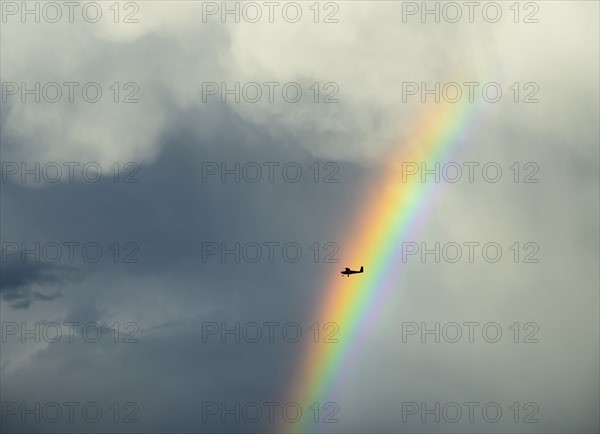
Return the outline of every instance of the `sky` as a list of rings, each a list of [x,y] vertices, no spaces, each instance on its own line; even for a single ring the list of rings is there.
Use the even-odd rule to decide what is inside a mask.
[[[264,432],[377,433],[554,433],[599,431],[599,201],[599,5],[595,1],[469,2],[223,2],[167,1],[54,3],[1,1],[0,36],[1,115],[0,150],[0,425],[2,432],[155,433]],[[373,204],[382,199],[402,217],[410,211],[386,191],[414,191],[421,208],[409,222],[410,230],[395,236],[400,218],[381,226],[384,241],[378,256],[361,249],[373,237],[380,216]],[[359,306],[364,315],[327,316],[326,301],[345,288],[345,300],[358,300],[359,290],[377,294],[376,303]],[[306,375],[307,362],[325,360],[345,348],[328,376]],[[444,152],[428,153],[427,131]],[[363,266],[366,272],[344,278],[338,272]],[[442,123],[460,134],[454,139],[437,131]],[[493,260],[496,245],[502,256]]]

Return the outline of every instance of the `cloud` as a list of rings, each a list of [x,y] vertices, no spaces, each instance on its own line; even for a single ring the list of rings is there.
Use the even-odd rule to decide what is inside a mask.
[[[505,101],[510,100],[512,83],[537,82],[544,103],[536,105],[535,123],[514,115],[511,104],[504,104],[500,116],[509,118],[523,130],[535,131],[559,110],[565,115],[549,129],[566,122],[582,101],[579,95],[587,95],[585,103],[592,115],[597,113],[598,85],[588,85],[598,72],[598,65],[584,60],[593,58],[594,47],[585,48],[579,42],[589,37],[595,21],[585,8],[566,10],[559,4],[545,4],[544,17],[538,24],[518,25],[507,19],[493,25],[481,19],[470,25],[423,24],[417,20],[401,23],[402,4],[343,3],[337,24],[316,24],[307,18],[293,25],[281,20],[271,24],[221,24],[215,20],[202,23],[201,4],[142,4],[138,24],[118,25],[105,20],[92,27],[85,23],[35,27],[11,21],[9,30],[21,43],[6,47],[3,80],[25,82],[71,81],[100,83],[105,97],[95,105],[78,98],[77,103],[23,104],[11,96],[2,118],[5,159],[21,161],[97,161],[103,163],[134,161],[143,164],[158,158],[163,136],[188,108],[201,108],[196,123],[202,138],[216,134],[219,95],[202,102],[203,82],[235,84],[259,83],[266,94],[265,82],[278,82],[275,102],[244,103],[227,105],[243,120],[268,131],[275,140],[302,147],[318,158],[340,158],[364,164],[382,163],[391,150],[404,146],[408,129],[425,107],[416,98],[406,103],[402,101],[403,82],[436,83],[475,81],[482,83],[501,82]],[[121,88],[121,98],[135,89],[123,87],[133,81],[139,86],[139,104],[113,104],[114,90],[109,89],[116,81]],[[279,95],[286,83],[299,83],[305,94],[299,103],[291,104]],[[315,82],[320,90],[318,100],[336,91],[338,104],[312,103]],[[570,32],[547,31],[551,21],[562,21]],[[42,47],[35,42],[46,37],[52,32],[53,45]],[[530,46],[537,56],[524,56],[517,46]],[[572,65],[577,65],[577,76],[587,79],[566,81],[574,72]],[[554,54],[559,51],[567,57],[557,65]]]
[[[63,284],[73,279],[72,271],[65,266],[42,262],[28,262],[20,260],[20,251],[14,255],[2,250],[2,272],[0,278],[0,294],[3,300],[9,303],[16,309],[26,309],[35,301],[50,301],[62,296],[61,289]],[[53,288],[52,293],[48,293],[48,288]]]

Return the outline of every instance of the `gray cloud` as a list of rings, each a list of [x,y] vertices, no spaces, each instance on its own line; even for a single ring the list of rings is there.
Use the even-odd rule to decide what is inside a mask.
[[[9,303],[15,308],[20,309],[27,308],[35,301],[50,301],[61,296],[60,288],[67,281],[73,279],[72,272],[67,267],[54,265],[50,263],[36,262],[28,262],[20,260],[20,252],[15,256],[11,255],[7,257],[7,261],[2,263],[2,272],[0,278],[0,294],[3,300]],[[3,258],[7,252],[2,251]],[[44,292],[40,292],[38,288],[42,288]],[[52,292],[48,293],[49,288]]]

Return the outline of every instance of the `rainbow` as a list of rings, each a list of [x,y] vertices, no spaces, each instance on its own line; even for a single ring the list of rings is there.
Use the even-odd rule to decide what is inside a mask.
[[[398,272],[402,263],[400,256],[402,240],[413,239],[425,221],[444,183],[421,182],[419,174],[403,179],[401,162],[429,163],[428,168],[433,167],[433,163],[448,161],[448,157],[453,157],[470,141],[479,123],[474,103],[460,102],[455,104],[442,103],[424,113],[420,122],[414,125],[401,149],[393,153],[380,181],[375,184],[376,191],[371,191],[366,203],[362,201],[357,220],[350,225],[348,239],[354,239],[350,251],[343,251],[344,266],[359,267],[364,264],[365,273],[347,278],[341,276],[335,269],[321,301],[315,311],[315,321],[338,323],[339,329],[336,336],[338,343],[309,343],[293,376],[293,382],[288,392],[289,402],[296,402],[304,409],[316,402],[322,405],[334,386],[344,378],[344,365],[352,364],[361,347],[361,343],[375,324],[377,315],[389,298],[390,290],[397,287]],[[298,423],[288,423],[278,427],[278,432],[310,432],[314,426],[312,416],[307,412]]]

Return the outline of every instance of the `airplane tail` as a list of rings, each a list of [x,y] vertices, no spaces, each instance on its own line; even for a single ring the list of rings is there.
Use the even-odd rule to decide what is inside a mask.
[[[364,268],[365,267],[361,266],[360,271],[361,273],[364,272]]]

